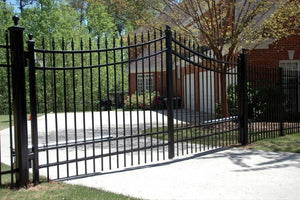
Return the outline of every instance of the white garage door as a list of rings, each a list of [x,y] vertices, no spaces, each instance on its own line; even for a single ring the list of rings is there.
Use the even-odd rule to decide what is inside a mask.
[[[200,72],[199,74],[200,92],[200,112],[205,113],[215,113],[215,86],[214,73],[213,73],[209,71],[204,71],[206,72]]]
[[[184,79],[184,83],[185,99],[185,108],[189,110],[195,110],[195,81],[194,83],[195,78],[194,74],[187,74],[189,75],[185,75]]]

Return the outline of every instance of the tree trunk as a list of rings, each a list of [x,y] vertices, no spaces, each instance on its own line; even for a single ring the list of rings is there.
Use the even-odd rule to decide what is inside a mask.
[[[226,83],[226,75],[227,74],[223,73],[222,72],[220,80],[221,84],[221,101],[222,113],[222,117],[228,117],[229,115],[227,101]]]
[[[22,16],[23,10],[23,3],[22,2],[24,1],[20,0],[20,5],[19,3],[20,6],[20,10]]]

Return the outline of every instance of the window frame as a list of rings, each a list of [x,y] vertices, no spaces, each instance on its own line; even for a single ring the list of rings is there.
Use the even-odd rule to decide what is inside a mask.
[[[148,73],[146,74],[138,74],[137,77],[137,84],[136,89],[138,90],[136,90],[138,94],[143,94],[147,92],[152,92],[154,87],[153,86],[153,75],[152,73]]]

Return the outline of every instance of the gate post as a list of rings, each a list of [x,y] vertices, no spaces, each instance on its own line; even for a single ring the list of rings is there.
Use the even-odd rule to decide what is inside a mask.
[[[16,158],[16,166],[17,170],[16,175],[16,187],[25,187],[29,184],[28,147],[27,119],[26,104],[25,76],[25,64],[24,45],[23,34],[24,28],[19,26],[18,25],[19,18],[16,16],[13,17],[14,22],[14,26],[9,28],[10,35],[11,55],[12,76],[13,94],[14,125],[15,150]]]
[[[242,53],[239,55],[238,60],[238,105],[239,125],[239,141],[242,145],[246,145],[248,142],[248,106],[247,85],[247,55],[245,54],[245,50],[243,49]]]
[[[38,184],[39,180],[39,174],[38,153],[38,145],[37,124],[37,113],[36,92],[36,84],[35,65],[34,48],[35,42],[33,39],[33,35],[29,34],[28,37],[29,37],[28,46],[29,69],[29,74],[30,94],[30,100],[31,128],[32,148],[32,153],[33,153],[32,157],[33,163],[33,182]]]
[[[167,103],[168,123],[168,155],[169,159],[175,158],[174,157],[174,137],[173,110],[173,79],[172,60],[172,33],[170,28],[167,24],[165,32],[166,36],[166,59],[167,79]]]

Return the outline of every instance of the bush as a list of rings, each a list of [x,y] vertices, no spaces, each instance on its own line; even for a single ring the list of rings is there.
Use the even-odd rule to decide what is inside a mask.
[[[222,118],[222,106],[221,102],[217,103],[215,105],[215,110],[216,110],[215,114],[215,118]]]
[[[279,113],[281,108],[282,109],[281,103],[282,93],[281,94],[279,87],[266,86],[258,89],[255,98],[255,106],[253,109],[257,110],[256,112],[260,111],[259,112],[254,114],[253,119],[258,119],[260,120],[267,119],[270,121],[276,120],[277,117],[278,119],[278,111]],[[277,113],[275,114],[269,114],[271,113]]]
[[[247,82],[248,111],[248,118],[254,120],[267,120],[266,117],[268,116],[268,120],[272,120],[270,119],[277,116],[277,115],[272,116],[268,115],[268,111],[269,112],[278,110],[278,105],[280,105],[280,98],[277,97],[281,95],[281,93],[278,87],[274,87],[268,86],[258,88],[254,88],[252,84]],[[228,87],[227,92],[227,100],[229,112],[230,116],[233,116],[238,115],[238,86],[235,84],[233,84]]]
[[[152,92],[146,92],[143,94],[132,94],[131,96],[127,96],[127,98],[124,103],[124,108],[127,110],[137,109],[154,110],[162,109],[163,107],[163,100],[160,96],[159,92],[154,91]]]
[[[227,92],[227,100],[229,112],[230,116],[234,116],[238,115],[238,85],[236,84],[232,84],[228,87]],[[247,88],[248,106],[248,114],[251,119],[254,115],[253,110],[255,102],[255,97],[257,93],[257,91],[253,88],[251,83],[248,82],[247,84]]]

